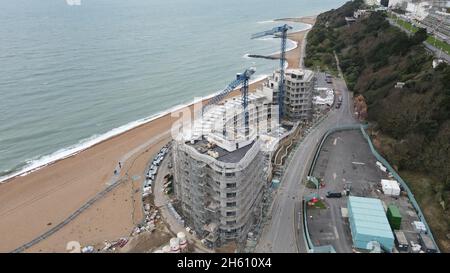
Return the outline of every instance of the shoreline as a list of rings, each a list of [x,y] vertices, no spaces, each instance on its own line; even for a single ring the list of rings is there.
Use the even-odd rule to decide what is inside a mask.
[[[219,93],[221,91],[215,91],[217,92],[192,100],[191,102],[181,103],[159,112],[143,118],[136,120],[115,128],[111,129],[106,132],[96,136],[96,135],[80,140],[78,144],[74,144],[49,154],[43,155],[36,159],[30,161],[40,161],[46,157],[53,157],[59,154],[67,154],[44,163],[40,164],[34,167],[27,165],[22,169],[0,177],[0,185],[8,183],[13,179],[17,177],[23,177],[41,169],[52,165],[60,161],[74,156],[101,143],[120,136],[129,131],[138,128],[165,116],[178,111],[184,108],[188,108],[197,103],[204,103]],[[260,76],[250,81],[250,84],[256,84],[263,81],[267,78],[267,75],[260,75]],[[297,49],[298,45],[295,47],[289,50]],[[92,144],[86,144],[92,141]],[[118,132],[113,133],[116,129]]]
[[[141,203],[141,193],[136,190],[136,185],[142,181],[145,168],[152,156],[158,152],[159,148],[171,139],[170,130],[172,124],[177,121],[179,117],[171,117],[171,112],[183,109],[192,109],[194,103],[206,102],[218,92],[211,94],[188,103],[176,105],[166,110],[136,121],[136,125],[64,157],[27,171],[22,172],[0,182],[0,232],[9,235],[0,246],[0,252],[10,251],[38,236],[79,208],[84,202],[103,189],[114,177],[112,173],[119,160],[129,153],[129,157],[123,164],[123,170],[117,179],[126,178],[125,182],[80,215],[69,224],[50,237],[27,250],[27,252],[52,251],[58,252],[65,251],[65,243],[76,239],[84,244],[113,239],[127,234],[142,216],[139,207]],[[290,34],[289,39],[293,39],[298,45],[286,53],[288,67],[298,67],[304,38],[311,28]],[[254,91],[267,77],[253,80],[249,87],[250,91]],[[233,90],[230,96],[239,95],[239,90]],[[136,181],[129,178],[140,176]]]

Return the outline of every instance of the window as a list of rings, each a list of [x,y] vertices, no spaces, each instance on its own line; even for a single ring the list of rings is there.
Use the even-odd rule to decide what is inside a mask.
[[[234,171],[233,173],[226,173],[226,177],[234,177],[235,175]]]
[[[230,207],[235,207],[236,206],[236,202],[227,202],[227,205],[225,206]]]
[[[227,198],[237,197],[236,196],[236,192],[231,192],[233,193],[228,193],[226,194]]]
[[[226,214],[226,216],[236,216],[236,211],[228,211]]]
[[[236,224],[236,223],[235,219],[234,221],[227,221],[226,224],[228,225],[232,225]]]
[[[232,188],[236,188],[236,183],[227,183],[227,188],[230,188],[228,189]]]

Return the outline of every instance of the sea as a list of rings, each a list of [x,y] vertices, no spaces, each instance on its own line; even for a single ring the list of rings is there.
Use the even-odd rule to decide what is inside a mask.
[[[56,160],[69,156],[112,136],[133,128],[176,107],[215,93],[223,89],[234,79],[236,74],[252,66],[258,70],[252,80],[261,79],[278,67],[279,61],[249,58],[248,54],[268,55],[280,51],[280,41],[271,37],[250,40],[251,34],[272,28],[283,23],[272,19],[313,15],[342,5],[346,0],[98,0],[0,0],[0,182],[16,175],[24,175]],[[308,25],[295,22],[293,31],[307,29]],[[295,48],[296,44],[290,40],[288,48]]]

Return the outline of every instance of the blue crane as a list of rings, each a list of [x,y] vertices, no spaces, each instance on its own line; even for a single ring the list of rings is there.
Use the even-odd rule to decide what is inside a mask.
[[[202,108],[202,115],[206,108],[211,105],[219,103],[221,101],[237,87],[242,84],[241,91],[243,110],[244,108],[244,121],[245,135],[248,136],[249,132],[249,125],[248,102],[248,90],[249,80],[251,76],[255,73],[256,69],[252,67],[247,69],[243,73],[239,73],[236,75],[236,79],[232,82],[223,90],[218,94],[209,100]],[[223,130],[223,134],[226,135],[226,129],[224,125]]]
[[[280,35],[281,33],[281,42],[280,71],[279,90],[278,99],[279,111],[279,115],[280,123],[283,116],[283,111],[284,89],[284,71],[285,65],[286,43],[288,29],[289,30],[293,28],[285,23],[284,25],[272,28],[273,29],[257,33],[252,35],[252,39],[260,38],[265,36]]]

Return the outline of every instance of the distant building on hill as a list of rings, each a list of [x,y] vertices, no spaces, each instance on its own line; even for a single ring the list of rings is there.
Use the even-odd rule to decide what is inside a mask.
[[[365,10],[359,9],[360,10],[356,10],[353,15],[354,18],[357,19],[359,18],[368,16],[370,13],[370,11],[369,10]]]

